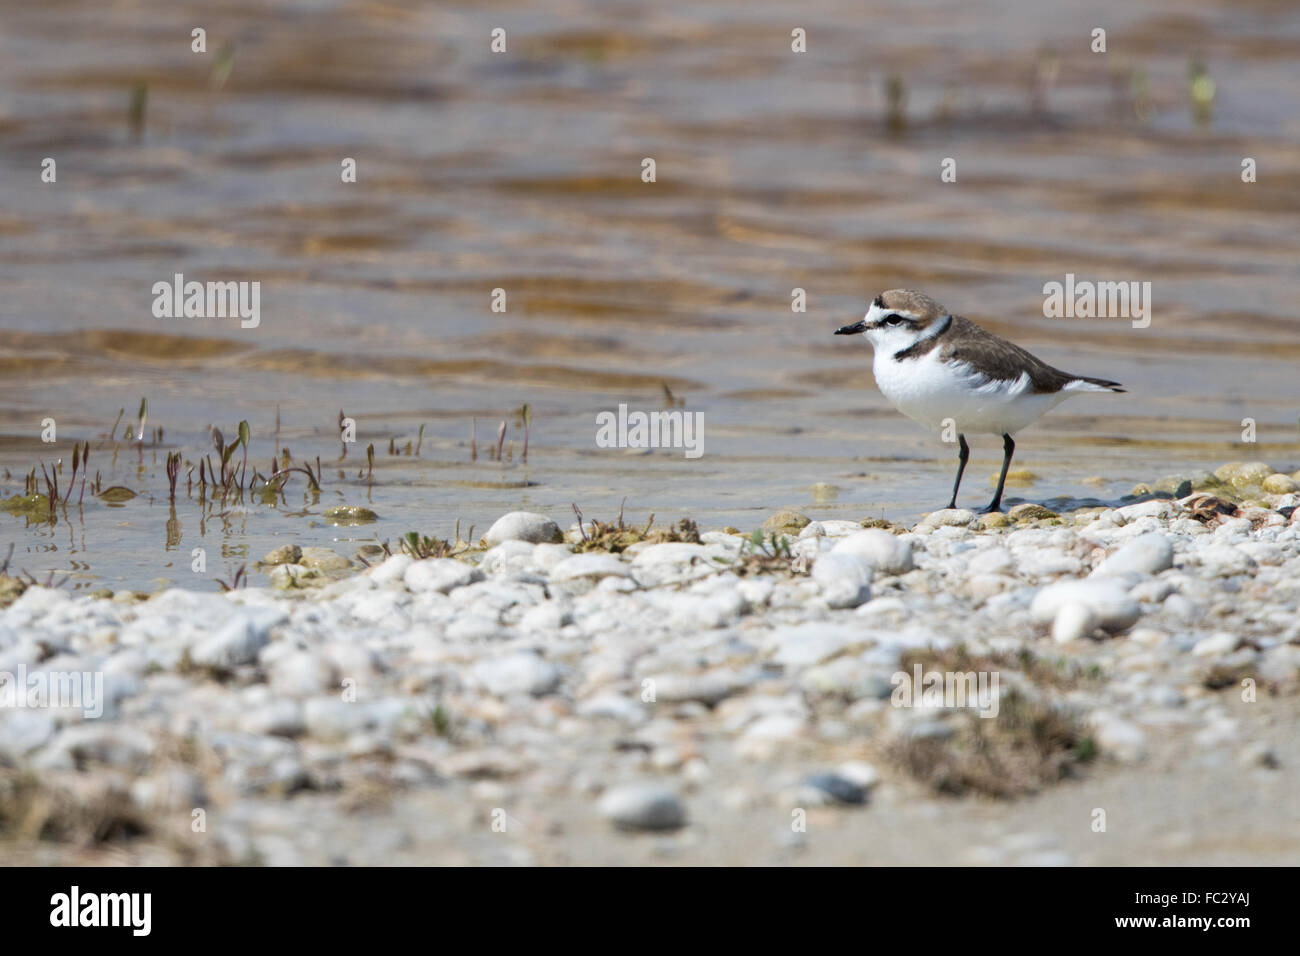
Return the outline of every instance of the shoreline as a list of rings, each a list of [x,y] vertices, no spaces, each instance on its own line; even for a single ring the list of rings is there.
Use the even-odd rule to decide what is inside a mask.
[[[365,571],[279,563],[280,582],[318,587],[240,588],[221,595],[173,588],[142,600],[75,596],[32,584],[0,612],[0,672],[102,674],[105,716],[85,721],[74,709],[0,707],[0,843],[13,858],[214,863],[384,863],[383,846],[416,862],[708,861],[722,832],[754,846],[755,858],[813,862],[844,858],[819,832],[881,832],[930,812],[997,829],[1027,813],[1054,820],[1069,797],[1175,783],[1187,801],[1245,799],[1233,784],[1293,789],[1300,756],[1270,715],[1293,715],[1300,678],[1300,536],[1295,479],[1236,462],[1209,473],[1152,482],[1148,501],[1057,515],[1035,504],[983,519],[963,509],[932,512],[910,529],[778,512],[754,535],[585,521],[580,531],[528,513],[506,514],[464,558],[392,554]],[[1047,829],[1040,845],[1018,846],[1010,833],[976,844],[916,851],[929,862],[1088,863],[1086,846]],[[1282,799],[1232,823],[1258,840],[1287,826]],[[971,674],[978,706],[901,685],[934,672],[948,692]],[[429,832],[410,833],[417,807],[455,807]],[[1146,862],[1141,840],[1107,862]],[[1180,845],[1194,863],[1206,834],[1189,833]]]

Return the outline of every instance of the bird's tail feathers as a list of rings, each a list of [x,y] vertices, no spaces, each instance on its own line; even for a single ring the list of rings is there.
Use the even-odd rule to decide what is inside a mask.
[[[1093,377],[1079,376],[1064,385],[1062,390],[1079,391],[1092,391],[1099,392],[1108,391],[1121,393],[1126,391],[1120,383]]]

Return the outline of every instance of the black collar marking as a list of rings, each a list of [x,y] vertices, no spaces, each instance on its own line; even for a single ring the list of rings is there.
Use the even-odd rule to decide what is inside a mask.
[[[914,343],[906,348],[894,353],[893,357],[895,361],[901,361],[905,359],[916,358],[929,352],[936,345],[936,340],[946,332],[951,326],[953,319],[950,314],[943,317],[937,330],[924,336]]]

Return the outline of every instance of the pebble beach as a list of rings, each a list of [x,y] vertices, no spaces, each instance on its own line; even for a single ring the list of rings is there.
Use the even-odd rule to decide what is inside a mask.
[[[1300,755],[1291,736],[1300,671],[1300,478],[1260,463],[1235,463],[1139,485],[1124,503],[1060,513],[1029,503],[996,515],[941,509],[910,527],[778,511],[759,529],[614,526],[522,511],[503,515],[480,540],[436,558],[286,545],[265,556],[271,587],[79,596],[4,575],[0,585],[0,703],[0,824],[0,850],[12,862],[261,864],[852,863],[1135,864],[1296,860],[1300,841],[1293,801]],[[55,687],[70,674],[95,675],[99,696],[76,706],[22,706],[31,686]],[[971,674],[972,700],[925,694],[915,678]],[[1135,808],[1163,808],[1144,823]]]

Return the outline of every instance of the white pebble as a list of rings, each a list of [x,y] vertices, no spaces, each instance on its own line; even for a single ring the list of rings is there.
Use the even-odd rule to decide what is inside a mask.
[[[555,522],[543,515],[526,512],[511,512],[498,519],[483,537],[484,542],[491,547],[505,541],[514,540],[536,543],[557,543],[563,540],[562,533]]]
[[[686,822],[686,809],[677,794],[665,786],[657,783],[638,783],[612,787],[600,800],[597,806],[599,814],[621,828],[633,830],[667,830],[679,828]]]
[[[1138,620],[1141,607],[1122,588],[1112,581],[1100,580],[1065,581],[1050,585],[1039,591],[1033,600],[1030,611],[1033,618],[1040,623],[1053,622],[1062,606],[1069,604],[1079,604],[1089,609],[1096,618],[1098,626],[1113,632],[1125,630]]]

